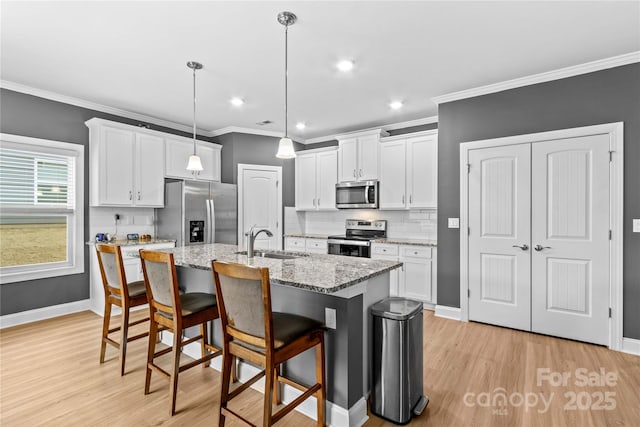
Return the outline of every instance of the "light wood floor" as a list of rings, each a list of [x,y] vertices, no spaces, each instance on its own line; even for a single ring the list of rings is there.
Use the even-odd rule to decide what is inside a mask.
[[[434,317],[432,312],[425,310],[424,392],[432,399],[426,411],[411,423],[415,425],[453,426],[640,426],[640,357],[614,352],[602,347],[474,323],[464,323]],[[151,395],[143,396],[146,339],[130,343],[126,376],[118,376],[117,353],[112,347],[107,350],[108,361],[102,365],[98,364],[101,318],[89,311],[75,314],[0,331],[0,426],[133,426],[166,425],[212,426],[217,424],[220,374],[212,369],[195,368],[180,375],[177,403],[178,413],[173,417],[169,417],[168,382],[154,374]],[[604,370],[618,379],[615,386],[575,386],[575,371],[580,368],[592,371]],[[256,423],[260,423],[262,395],[250,389],[234,406]],[[567,386],[537,385],[537,370],[545,368],[553,372],[571,372]],[[288,426],[314,426],[315,422],[294,411],[277,425]],[[515,404],[491,406],[492,398],[500,392],[499,386]],[[372,415],[366,426],[390,426],[393,425]],[[538,404],[528,409],[520,405],[518,394],[534,404],[533,395],[537,396]],[[579,399],[574,410],[564,410],[573,391]],[[578,409],[594,405],[608,407],[615,405],[615,409]],[[545,412],[539,393],[551,404]],[[598,402],[605,392],[613,393],[604,401]],[[489,393],[489,407],[484,394]]]

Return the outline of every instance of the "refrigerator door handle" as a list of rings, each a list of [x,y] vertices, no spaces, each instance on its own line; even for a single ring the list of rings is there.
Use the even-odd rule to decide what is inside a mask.
[[[213,199],[209,199],[205,202],[207,202],[207,217],[209,225],[209,231],[208,236],[207,243],[211,244],[215,242],[215,226],[216,228],[215,219],[215,208]]]
[[[211,200],[207,199],[205,201],[207,214],[206,212],[206,223],[205,227],[206,231],[205,241],[206,245],[211,243],[211,208],[210,201]]]

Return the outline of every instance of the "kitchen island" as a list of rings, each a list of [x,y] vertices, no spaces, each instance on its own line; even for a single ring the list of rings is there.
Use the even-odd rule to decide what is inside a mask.
[[[337,426],[360,426],[366,421],[370,379],[369,367],[371,340],[371,321],[369,309],[372,304],[389,295],[389,272],[401,266],[398,262],[332,255],[268,251],[272,253],[297,256],[291,259],[279,259],[256,257],[250,260],[234,245],[211,244],[189,246],[163,250],[174,254],[180,286],[188,292],[214,292],[211,261],[215,260],[240,263],[269,268],[273,310],[298,314],[330,324],[326,334],[326,340],[327,424]],[[283,372],[298,381],[309,384],[315,382],[314,351],[310,350],[286,363]],[[239,371],[240,381],[248,379],[256,372],[256,368],[248,364],[241,364]],[[316,405],[312,397],[298,408],[314,419]],[[285,401],[293,400],[300,392],[286,386],[283,395]],[[221,335],[218,320],[214,328],[214,341],[219,343]],[[217,357],[212,365],[219,370],[221,360]],[[194,355],[198,354],[200,348],[193,348]]]

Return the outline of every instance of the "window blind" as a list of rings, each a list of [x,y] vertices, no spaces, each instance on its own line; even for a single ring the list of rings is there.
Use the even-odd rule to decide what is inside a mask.
[[[2,147],[0,151],[0,207],[63,208],[75,210],[75,157],[7,148]]]

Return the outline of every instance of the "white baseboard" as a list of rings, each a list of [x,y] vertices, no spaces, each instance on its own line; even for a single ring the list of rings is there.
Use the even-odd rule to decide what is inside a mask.
[[[461,319],[461,309],[459,308],[440,305],[436,305],[435,310],[435,316],[460,321]]]
[[[90,299],[77,301],[31,310],[0,316],[0,329],[6,328],[19,325],[47,319],[60,316],[88,310],[91,308]]]
[[[361,427],[368,419],[366,400],[362,397],[359,401],[354,404],[351,408],[347,409],[328,401],[326,403],[326,425],[332,427]],[[295,410],[314,420],[317,420],[317,413],[316,398],[311,396],[295,408]],[[242,382],[247,381],[257,374],[261,371],[256,367],[247,363],[238,362],[238,379]],[[284,403],[289,403],[302,394],[300,391],[285,384],[283,388],[282,398]],[[183,353],[192,358],[200,358],[200,344],[196,342],[183,346]],[[211,360],[211,368],[221,372],[222,366],[222,357],[217,357]],[[251,388],[264,394],[264,377],[254,383]],[[173,334],[169,332],[162,332],[162,342],[167,345],[172,345]]]
[[[423,309],[434,311],[436,309],[436,305],[432,303],[424,302],[423,303]]]
[[[640,356],[640,340],[631,338],[627,338],[623,337],[622,343],[622,347],[621,351],[626,353],[635,355]]]

